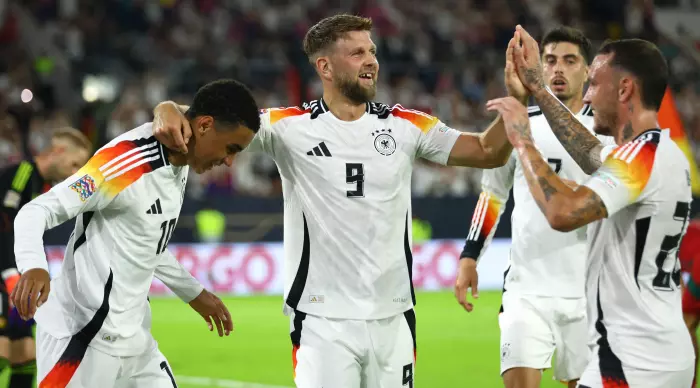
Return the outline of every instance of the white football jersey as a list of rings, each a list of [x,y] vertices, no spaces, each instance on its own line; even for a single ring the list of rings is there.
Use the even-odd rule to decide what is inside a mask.
[[[191,300],[202,291],[202,285],[183,268],[166,248],[177,222],[182,204],[189,167],[175,167],[168,162],[166,149],[152,135],[152,127],[150,123],[121,135],[102,148],[74,175],[24,206],[18,214],[15,223],[15,250],[18,268],[21,273],[33,268],[48,269],[42,241],[43,232],[77,216],[76,224],[67,246],[60,274],[52,280],[48,302],[38,309],[35,319],[42,330],[57,338],[80,336],[105,353],[122,356],[142,354],[151,339],[147,327],[150,320],[147,297],[154,274],[185,300]]]
[[[590,258],[586,282],[591,338],[599,347],[600,359],[616,357],[625,365],[644,370],[678,371],[694,364],[694,353],[690,337],[682,316],[680,284],[680,264],[677,257],[679,243],[687,228],[692,197],[688,160],[669,135],[669,131],[656,129],[645,132],[632,141],[619,147],[611,146],[603,150],[604,164],[585,184],[600,197],[607,210],[608,217],[592,224],[589,230]]]
[[[247,150],[268,153],[276,161],[282,180],[284,197],[285,313],[295,309],[308,314],[340,319],[379,319],[389,317],[411,309],[415,302],[412,284],[411,222],[411,176],[415,159],[419,156],[444,165],[460,132],[446,126],[436,118],[422,112],[376,103],[369,103],[363,116],[353,122],[343,121],[334,116],[322,99],[298,107],[263,110],[261,128]]]
[[[543,296],[572,297],[583,297],[587,248],[585,227],[566,233],[553,230],[532,196],[519,159],[514,151],[504,167],[482,171],[482,191],[474,213],[462,256],[479,259],[490,244],[512,188],[514,199],[514,207],[512,215],[512,242],[508,268],[504,276],[504,289],[513,292]],[[528,108],[532,134],[535,145],[553,169],[561,178],[581,183],[588,177],[568,153],[552,131],[550,126],[539,107],[533,106]],[[592,132],[593,116],[590,106],[586,105],[575,117]],[[612,137],[598,136],[604,144],[615,144]]]

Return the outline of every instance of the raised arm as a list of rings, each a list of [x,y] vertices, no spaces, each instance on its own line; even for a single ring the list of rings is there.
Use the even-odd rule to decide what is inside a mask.
[[[172,101],[166,101],[158,104],[154,109],[153,131],[156,138],[168,148],[174,150],[184,153],[188,153],[187,144],[192,135],[192,130],[187,119],[185,118],[184,114],[189,108],[189,106],[179,105]]]
[[[490,110],[496,110],[504,116],[504,120],[509,138],[513,145],[520,160],[524,174],[533,197],[553,229],[564,232],[571,231],[597,220],[607,217],[608,213],[605,204],[595,192],[586,186],[580,186],[575,190],[565,183],[551,168],[536,148],[531,135],[527,110],[515,100],[508,98],[489,101],[487,105]]]
[[[499,115],[482,134],[462,133],[455,143],[449,155],[448,165],[484,168],[491,168],[500,167],[506,164],[512,154],[512,146],[507,138],[502,117]],[[519,100],[523,105],[527,105],[528,92],[519,77],[515,69],[514,58],[515,39],[511,39],[506,50],[504,73],[504,82],[509,95]]]
[[[499,115],[482,134],[468,133],[461,133],[451,150],[447,164],[451,166],[459,166],[483,168],[493,168],[505,165],[512,151],[512,146],[508,141],[506,136],[502,118]]]
[[[602,163],[600,156],[603,145],[587,128],[576,119],[572,112],[552,94],[546,86],[544,81],[539,48],[537,42],[522,27],[518,26],[515,35],[516,41],[522,42],[522,47],[519,43],[514,49],[514,59],[518,74],[523,83],[533,95],[551,127],[554,134],[574,160],[586,174],[591,174],[600,167]]]
[[[558,140],[584,172],[589,175],[598,169],[602,164],[600,157],[604,145],[576,118],[568,108],[564,105],[545,87],[533,93],[533,95]]]

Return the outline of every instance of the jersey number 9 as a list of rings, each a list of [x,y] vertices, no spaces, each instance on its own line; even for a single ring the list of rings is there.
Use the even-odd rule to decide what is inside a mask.
[[[346,184],[355,184],[355,189],[346,191],[347,197],[351,198],[364,197],[364,171],[363,164],[357,163],[346,163]]]

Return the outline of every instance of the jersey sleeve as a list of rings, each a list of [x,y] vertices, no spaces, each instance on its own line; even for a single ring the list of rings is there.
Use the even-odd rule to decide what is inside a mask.
[[[199,281],[180,264],[170,250],[166,249],[162,256],[161,261],[155,270],[155,277],[160,280],[182,300],[187,303],[193,300],[202,292],[203,288]]]
[[[402,108],[400,105],[395,105],[391,110],[391,114],[396,117],[403,119],[409,125],[418,131],[418,137],[416,143],[416,156],[442,165],[446,165],[453,147],[461,132],[449,127],[443,123],[437,118],[426,113],[415,110]]]
[[[262,109],[260,112],[261,125],[253,140],[245,150],[249,152],[264,152],[274,158],[276,148],[281,144],[280,133],[284,124],[283,119],[290,117],[299,116],[309,112],[309,110],[296,107],[289,107],[285,108],[274,108]]]
[[[478,262],[483,255],[492,240],[503,212],[513,184],[516,161],[515,153],[511,155],[507,163],[499,168],[483,170],[482,181],[482,191],[473,214],[467,238],[460,258],[472,258]]]
[[[263,152],[271,154],[273,147],[272,127],[270,123],[270,109],[262,109],[260,112],[260,117],[261,125],[252,141],[245,150],[247,152]]]
[[[15,242],[14,246],[17,268],[22,273],[29,269],[36,268],[48,269],[43,246],[43,234],[45,230],[55,227],[83,213],[100,210],[108,207],[118,194],[146,173],[151,172],[158,162],[163,163],[157,147],[153,149],[152,144],[144,146],[128,140],[115,143],[100,150],[75,174],[25,205],[18,213],[14,222]]]
[[[657,145],[652,142],[641,142],[637,143],[629,143],[620,147],[605,147],[600,156],[605,156],[602,166],[583,184],[594,192],[600,197],[606,208],[609,217],[629,205],[639,201],[640,197],[650,181]]]

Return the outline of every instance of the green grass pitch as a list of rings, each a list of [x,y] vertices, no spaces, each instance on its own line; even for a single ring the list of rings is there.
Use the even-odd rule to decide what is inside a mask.
[[[185,304],[176,299],[152,299],[153,317],[153,331],[162,351],[168,359],[176,376],[195,376],[223,379],[209,386],[239,386],[225,381],[231,380],[293,387],[288,319],[282,313],[282,297],[255,296],[223,299],[231,311],[236,327],[230,337],[219,338],[216,334],[209,332],[205,322]],[[450,387],[473,387],[486,388],[503,386],[499,374],[499,333],[497,317],[500,301],[500,292],[482,292],[474,312],[467,314],[456,302],[451,292],[419,293],[417,297],[417,333],[418,351],[415,378],[417,387],[435,388]],[[542,388],[565,387],[562,383],[552,381],[550,372],[545,372]],[[195,388],[205,385],[190,385],[183,381],[177,384],[182,388]]]

